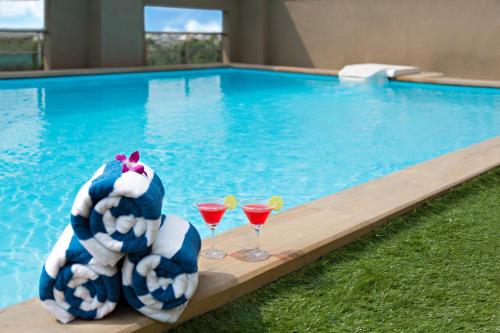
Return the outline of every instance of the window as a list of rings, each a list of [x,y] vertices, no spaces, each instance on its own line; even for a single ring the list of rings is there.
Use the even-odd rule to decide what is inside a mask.
[[[222,62],[222,26],[223,16],[222,11],[216,10],[187,9],[183,8],[156,7],[145,7],[144,11],[145,35],[146,43],[147,61],[148,65],[189,64]]]
[[[43,65],[44,5],[44,0],[0,0],[0,70],[23,70],[42,69]]]

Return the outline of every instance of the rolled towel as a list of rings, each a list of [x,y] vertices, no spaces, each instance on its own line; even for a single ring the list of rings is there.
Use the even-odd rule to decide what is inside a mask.
[[[117,268],[98,264],[90,253],[83,247],[74,233],[70,225],[68,225],[50,253],[42,271],[39,283],[39,295],[43,305],[57,320],[63,323],[68,323],[77,317],[85,319],[100,319],[115,309],[120,294],[121,282],[120,272]]]
[[[122,272],[123,293],[129,304],[140,312],[147,316],[159,321],[172,323],[177,321],[196,289],[198,282],[198,272],[197,260],[201,245],[200,235],[194,227],[185,220],[174,215],[166,215],[159,231],[158,236],[150,251],[140,254],[130,254],[125,257]]]
[[[79,190],[71,211],[71,223],[75,233],[82,244],[97,261],[104,265],[114,266],[127,253],[135,253],[144,251],[151,246],[156,237],[160,225],[161,209],[164,190],[161,180],[150,168],[142,164],[135,165],[141,167],[142,173],[127,168],[123,161],[116,160],[106,164],[97,170],[93,177]]]

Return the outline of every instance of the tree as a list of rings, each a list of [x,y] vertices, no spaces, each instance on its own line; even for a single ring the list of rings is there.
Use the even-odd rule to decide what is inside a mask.
[[[208,36],[204,35],[191,35],[187,34],[181,35],[166,35],[153,35],[147,36],[147,57],[148,65],[190,64],[209,63],[222,62],[222,44],[219,35],[213,35]]]

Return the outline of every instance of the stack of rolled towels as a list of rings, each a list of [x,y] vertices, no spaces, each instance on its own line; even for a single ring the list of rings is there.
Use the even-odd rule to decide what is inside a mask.
[[[71,211],[71,223],[67,226],[49,254],[41,273],[39,288],[39,295],[43,305],[59,322],[67,323],[76,318],[91,319],[100,319],[114,310],[121,296],[135,309],[156,320],[171,323],[177,321],[196,289],[198,283],[197,262],[201,244],[199,233],[189,222],[175,215],[162,215],[161,211],[164,189],[160,179],[151,168],[138,162],[139,154],[135,151],[128,160],[119,154],[115,160],[105,164],[79,190]]]

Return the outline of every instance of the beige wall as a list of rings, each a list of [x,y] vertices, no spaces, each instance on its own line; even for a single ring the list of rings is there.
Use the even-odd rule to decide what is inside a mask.
[[[143,8],[142,1],[132,0],[92,0],[92,2],[89,19],[94,30],[89,35],[89,62],[92,67],[108,67],[131,66],[139,66],[143,65]]]
[[[88,14],[89,27],[86,38],[87,38],[88,42],[87,56],[88,60],[88,67],[100,67],[101,59],[101,39],[100,32],[101,34],[100,4],[100,0],[89,0],[89,16]]]
[[[235,62],[259,64],[266,64],[269,62],[268,47],[269,36],[268,17],[268,0],[238,0],[238,5],[239,15],[237,29],[232,35],[235,39],[233,42],[235,45],[231,60]]]
[[[366,62],[377,62],[416,65],[425,70],[442,72],[450,76],[500,80],[500,0],[46,0],[46,21],[48,32],[46,54],[47,68],[75,68],[88,67],[139,66],[144,64],[143,5],[216,9],[224,11],[224,29],[228,34],[224,39],[224,50],[225,60],[248,63],[313,67],[340,69],[347,64]]]
[[[144,22],[143,7],[148,5],[161,6],[197,8],[222,10],[224,14],[224,29],[228,32],[237,32],[238,7],[235,0],[87,0],[46,0],[46,23],[48,32],[46,40],[46,69],[97,67],[140,66],[145,65],[144,52]],[[229,35],[224,37],[224,60],[228,61],[236,44],[230,43],[231,38]]]
[[[60,69],[69,68],[79,68],[88,67],[88,19],[89,11],[88,0],[46,0],[45,9],[45,20],[48,33],[46,38],[45,57],[46,68]]]
[[[500,80],[500,0],[270,0],[269,5],[269,25],[270,29],[269,62],[274,65],[287,65],[341,69],[345,64],[364,62],[375,62],[416,65],[426,70],[443,72],[451,76]]]

